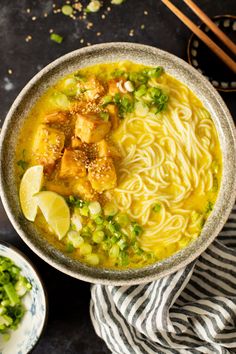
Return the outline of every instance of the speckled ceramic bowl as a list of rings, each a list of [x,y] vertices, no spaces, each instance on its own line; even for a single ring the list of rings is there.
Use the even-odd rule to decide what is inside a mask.
[[[210,83],[200,74],[188,64],[182,60],[166,52],[152,47],[129,43],[107,43],[84,48],[70,53],[58,59],[43,69],[26,85],[13,104],[6,118],[1,135],[1,166],[0,171],[2,200],[7,213],[15,229],[31,249],[52,266],[65,273],[76,278],[95,283],[111,284],[116,285],[124,284],[128,285],[151,281],[176,271],[188,264],[201,254],[214,239],[222,228],[229,214],[235,200],[236,190],[236,181],[235,177],[236,165],[236,137],[234,125],[228,109],[219,95]],[[223,171],[222,182],[218,198],[213,210],[205,225],[199,238],[185,249],[163,261],[140,269],[119,271],[90,267],[71,258],[53,247],[38,232],[33,223],[27,221],[22,214],[20,207],[14,172],[14,155],[18,133],[30,109],[45,90],[57,81],[61,77],[82,67],[94,64],[121,60],[129,60],[147,65],[162,65],[168,73],[185,83],[199,98],[211,114],[218,132],[223,155]]]
[[[0,256],[8,257],[19,267],[21,268],[21,274],[29,280],[32,286],[32,290],[24,296],[23,301],[26,311],[18,327],[15,331],[10,331],[10,338],[6,343],[0,333],[0,354],[27,354],[34,348],[40,337],[47,321],[47,297],[42,283],[37,272],[26,257],[14,247],[4,242],[0,242]]]

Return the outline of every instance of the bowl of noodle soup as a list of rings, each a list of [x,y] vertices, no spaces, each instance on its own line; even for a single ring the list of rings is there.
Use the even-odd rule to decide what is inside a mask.
[[[235,201],[236,185],[234,174],[236,163],[235,127],[229,112],[220,96],[207,80],[183,60],[156,48],[132,43],[107,43],[77,50],[58,59],[43,69],[26,85],[13,104],[6,118],[1,135],[1,197],[7,213],[16,231],[32,250],[47,262],[62,272],[79,279],[95,283],[119,285],[137,284],[154,280],[176,271],[190,263],[204,251],[215,238],[225,223]],[[59,126],[43,122],[49,95],[57,100],[65,97],[58,94],[65,82],[74,82],[76,77],[77,93],[68,93],[69,101],[73,106],[68,114],[76,118],[75,128],[78,136],[70,135],[71,142],[82,141],[85,154],[89,154],[86,176],[79,179],[80,187],[84,180],[91,185],[94,193],[83,198],[77,198],[71,171],[62,170],[64,162],[74,148],[70,143],[61,148],[55,164],[48,164],[37,156],[39,148],[31,143],[31,134],[44,134],[35,133],[33,124],[54,133]],[[33,222],[22,214],[22,203],[19,198],[19,185],[22,178],[22,151],[30,151],[30,144],[34,146],[28,158],[30,168],[42,164],[45,172],[43,188],[39,192],[39,207],[42,212]],[[92,77],[98,78],[105,88],[101,98],[102,111],[97,113],[101,118],[98,124],[103,124],[101,137],[96,140],[85,134],[85,128],[81,129],[81,121],[94,122],[94,118],[78,104],[78,88],[80,97],[89,96],[94,88],[87,88]],[[40,206],[47,192],[51,195],[61,194],[72,214],[67,231],[56,238],[49,226],[45,227],[45,206]],[[112,142],[117,150],[109,150],[109,155],[101,155],[91,158],[88,148],[104,148]],[[104,182],[105,175],[96,175],[101,163],[109,164],[108,170],[116,171]],[[120,120],[116,129],[113,119],[111,124],[106,122],[110,114],[109,106],[115,107]],[[57,175],[61,178],[62,172],[71,174],[58,184]],[[80,222],[84,222],[83,229],[75,220],[76,212]],[[83,254],[81,245],[74,241],[77,236],[83,243]],[[109,124],[109,139],[103,135]],[[93,217],[94,210],[99,206],[98,214]],[[111,203],[114,209],[107,211]],[[99,234],[103,238],[98,241]]]

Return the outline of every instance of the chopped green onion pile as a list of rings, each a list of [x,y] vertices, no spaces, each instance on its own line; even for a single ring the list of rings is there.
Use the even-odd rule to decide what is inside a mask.
[[[2,256],[0,256],[0,333],[3,334],[5,339],[9,339],[8,332],[9,329],[15,330],[22,318],[25,312],[24,306],[22,302],[22,299],[27,292],[31,290],[31,285],[25,277],[20,274],[20,268],[15,265],[10,259]]]
[[[125,114],[134,111],[135,103],[140,102],[151,110],[156,114],[166,109],[169,97],[163,90],[157,87],[153,86],[149,81],[153,79],[158,87],[158,82],[156,80],[164,73],[164,69],[160,66],[148,69],[144,69],[136,72],[131,72],[129,73],[122,70],[116,70],[112,73],[112,77],[117,80],[120,79],[125,80],[129,80],[125,82],[125,83],[129,90],[129,92],[123,94],[117,93],[112,97],[108,95],[104,99],[103,106],[105,106],[109,103],[112,102],[116,104],[118,108],[120,118],[123,118]]]
[[[147,259],[151,259],[154,255],[145,251],[141,248],[139,239],[143,232],[142,227],[136,222],[131,220],[127,214],[119,212],[117,208],[111,203],[102,208],[99,202],[85,202],[71,195],[67,201],[73,213],[71,220],[71,228],[66,237],[66,251],[70,253],[76,251],[83,258],[85,262],[91,265],[97,265],[102,264],[104,259],[109,259],[114,266],[128,266],[135,256],[137,262],[147,261]]]

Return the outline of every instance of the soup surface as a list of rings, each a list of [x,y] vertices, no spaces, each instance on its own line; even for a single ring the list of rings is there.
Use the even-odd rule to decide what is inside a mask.
[[[219,141],[215,127],[209,113],[195,95],[183,84],[167,74],[162,67],[148,67],[130,62],[118,62],[98,65],[84,68],[61,79],[38,100],[22,128],[16,153],[16,172],[19,185],[25,184],[19,194],[23,211],[27,218],[35,223],[45,237],[58,248],[76,258],[91,265],[112,268],[121,268],[140,267],[167,258],[192,242],[198,237],[205,222],[213,208],[221,181],[222,162]],[[25,203],[36,205],[35,214],[30,218],[25,210]],[[37,173],[41,174],[40,184],[36,185]],[[36,175],[30,171],[31,166],[36,166]]]

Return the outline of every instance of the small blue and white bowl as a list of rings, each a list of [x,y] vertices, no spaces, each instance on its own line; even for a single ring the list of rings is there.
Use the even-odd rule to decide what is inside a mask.
[[[26,309],[24,316],[19,324],[17,329],[10,332],[10,338],[7,342],[3,340],[1,333],[0,335],[0,354],[26,354],[30,352],[36,344],[39,339],[46,324],[47,318],[47,299],[45,290],[41,280],[35,269],[29,260],[18,250],[14,247],[0,240],[0,256],[9,257],[21,270],[21,274],[27,278],[32,285],[32,289],[22,299]]]

